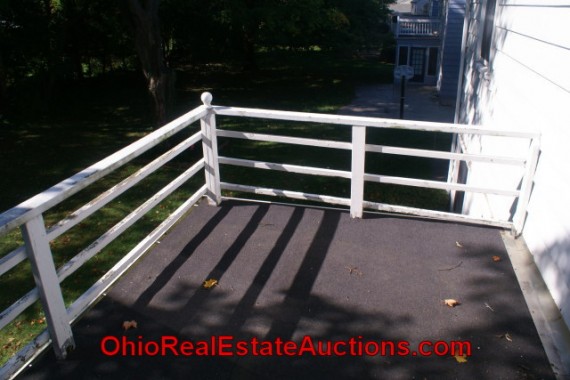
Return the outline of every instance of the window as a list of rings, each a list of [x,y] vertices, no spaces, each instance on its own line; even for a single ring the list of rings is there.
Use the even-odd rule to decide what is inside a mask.
[[[428,69],[427,74],[431,76],[435,76],[437,73],[438,52],[438,47],[431,47],[429,48]]]
[[[408,46],[401,46],[399,50],[398,65],[408,65]]]
[[[439,17],[440,15],[440,11],[439,0],[433,0],[432,3],[431,12],[430,16],[433,17]]]
[[[496,5],[496,0],[487,0],[484,10],[483,27],[481,43],[480,50],[480,57],[487,62],[489,62],[490,58],[491,45],[494,25],[494,20]]]

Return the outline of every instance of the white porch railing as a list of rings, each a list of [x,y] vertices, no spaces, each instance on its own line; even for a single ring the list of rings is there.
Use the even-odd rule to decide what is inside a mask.
[[[441,22],[439,19],[425,18],[398,17],[395,33],[397,37],[439,37],[441,34]]]
[[[45,312],[48,328],[0,369],[0,378],[8,378],[51,339],[57,356],[63,359],[74,344],[70,323],[80,316],[97,298],[204,195],[215,205],[222,200],[221,190],[245,192],[349,206],[351,217],[362,218],[363,209],[401,213],[453,221],[491,225],[521,231],[532,184],[532,178],[538,157],[539,135],[534,133],[497,131],[476,127],[450,124],[243,108],[211,106],[211,94],[202,94],[203,105],[57,185],[0,215],[0,237],[17,228],[22,228],[25,245],[0,258],[0,276],[28,258],[32,266],[37,287],[0,314],[0,328],[4,327],[39,298]],[[60,268],[55,268],[49,243],[199,141],[202,141],[204,157],[197,162]],[[206,183],[125,256],[66,310],[62,297],[60,283],[176,189],[204,168]],[[473,186],[457,183],[389,176],[365,172],[365,152],[432,158],[453,161],[475,161],[519,167],[523,177],[521,189],[511,189]],[[364,181],[389,184],[500,195],[518,198],[517,208],[511,220],[476,218],[466,215],[379,203],[364,199]],[[530,140],[530,148],[527,157],[492,156],[366,144],[366,128],[393,128],[457,134],[494,136]],[[348,150],[352,152],[351,171],[337,170],[218,156],[217,137],[261,141]],[[57,204],[185,128],[197,120],[201,120],[201,132],[196,133],[47,230],[43,221],[43,213]],[[345,198],[280,189],[258,187],[221,181],[219,168],[220,164],[322,176],[351,179],[351,197]],[[216,115],[344,125],[352,129],[352,141],[337,141],[242,132],[216,128]]]
[[[49,243],[84,220],[183,152],[201,140],[205,151],[212,151],[211,140],[205,139],[209,134],[211,114],[206,106],[200,106],[123,149],[0,215],[0,238],[16,228],[21,228],[25,244],[0,258],[0,277],[26,259],[30,261],[36,287],[0,313],[0,329],[2,329],[39,299],[46,317],[47,329],[35,338],[0,369],[0,379],[10,378],[31,358],[51,340],[57,357],[65,358],[68,351],[75,346],[70,326],[96,299],[204,195],[209,195],[207,184],[201,187],[126,255],[111,269],[66,309],[61,292],[60,283],[98,253],[153,208],[202,169],[210,167],[208,159],[212,155],[206,155],[110,229],[60,268],[55,267]],[[201,120],[202,132],[196,133],[86,204],[47,230],[43,218],[43,213],[182,130],[197,120]]]

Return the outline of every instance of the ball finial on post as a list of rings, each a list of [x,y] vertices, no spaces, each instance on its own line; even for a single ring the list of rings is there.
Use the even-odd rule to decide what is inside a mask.
[[[212,94],[208,92],[204,92],[201,96],[201,100],[205,106],[210,107],[211,107],[211,103],[213,98]]]

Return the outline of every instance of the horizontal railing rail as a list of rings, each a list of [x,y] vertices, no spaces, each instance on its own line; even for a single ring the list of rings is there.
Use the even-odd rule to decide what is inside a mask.
[[[474,223],[512,229],[516,233],[522,230],[532,179],[538,156],[540,134],[535,132],[498,130],[483,127],[433,122],[388,119],[259,109],[219,106],[212,106],[216,115],[257,119],[279,120],[323,124],[342,125],[352,128],[352,142],[276,135],[220,129],[216,131],[217,136],[227,138],[348,150],[352,151],[352,166],[350,171],[313,167],[283,163],[242,159],[223,156],[219,157],[218,164],[302,174],[351,179],[351,199],[326,195],[303,193],[290,190],[257,187],[244,184],[221,182],[222,190],[277,196],[300,200],[307,200],[349,206],[353,217],[361,217],[363,208],[453,221]],[[477,186],[449,181],[440,181],[364,173],[365,153],[367,152],[445,160],[453,164],[460,162],[480,162],[497,165],[506,165],[517,168],[524,174],[520,188],[498,188],[490,186]],[[511,219],[484,218],[468,215],[374,202],[363,199],[364,181],[386,184],[446,190],[448,192],[468,192],[512,197],[518,200],[516,210]],[[392,129],[476,136],[522,139],[529,141],[529,149],[525,157],[430,150],[370,144],[366,144],[366,128]]]
[[[205,172],[210,166],[206,158],[212,147],[208,135],[210,109],[202,105],[82,171],[0,215],[0,237],[20,227],[25,244],[0,257],[0,277],[29,258],[36,283],[35,287],[0,313],[0,329],[4,328],[34,303],[40,299],[48,327],[5,364],[0,370],[0,378],[8,378],[16,373],[23,364],[51,341],[57,356],[63,359],[74,345],[70,324],[88,308],[97,298],[202,197],[209,194],[208,185],[204,184],[119,261],[102,277],[68,307],[64,305],[60,283],[76,271],[155,207],[199,172]],[[50,247],[50,243],[89,217],[200,141],[202,142],[205,155],[168,184],[145,201],[59,268],[55,267]],[[100,179],[131,161],[194,123],[201,119],[202,130],[187,138],[50,227],[46,228],[43,217],[44,213]]]
[[[222,199],[222,190],[283,197],[291,199],[312,201],[349,207],[351,217],[362,218],[364,209],[509,228],[521,232],[532,185],[532,179],[538,158],[540,134],[531,132],[495,130],[482,127],[415,121],[219,106],[211,106],[212,96],[206,92],[201,97],[204,104],[97,163],[0,215],[0,237],[20,227],[25,244],[0,258],[0,277],[28,258],[37,286],[0,313],[0,329],[4,327],[39,299],[45,313],[48,327],[0,369],[0,378],[8,378],[51,340],[57,356],[62,359],[74,345],[70,324],[77,318],[123,273],[202,197],[206,196],[211,203],[218,204]],[[59,237],[200,141],[204,155],[174,179],[60,267],[55,267],[49,242]],[[60,283],[100,252],[128,228],[199,172],[204,172],[204,183],[158,226],[123,257],[102,277],[68,307],[64,305]],[[522,174],[521,186],[517,188],[503,188],[465,184],[452,180],[442,181],[394,176],[365,172],[366,153],[416,157],[449,161],[457,167],[457,162],[480,162],[517,168]],[[509,219],[494,219],[383,203],[365,199],[364,190],[365,182],[487,194],[512,197],[518,200],[514,215]],[[367,128],[419,131],[466,136],[487,136],[528,140],[530,148],[525,156],[497,155],[431,150],[372,144],[366,142]],[[223,156],[218,155],[218,138],[237,139],[351,151],[350,171],[262,160]],[[202,130],[190,136],[47,229],[43,219],[45,212],[198,120]],[[225,182],[220,177],[220,165],[224,165],[346,179],[350,180],[350,198],[299,191]],[[216,116],[289,121],[304,123],[339,125],[351,128],[351,141],[339,141],[322,138],[311,138],[229,130],[216,127]]]
[[[487,128],[480,126],[462,125],[449,123],[392,119],[369,117],[314,113],[274,110],[248,108],[219,106],[213,106],[212,109],[216,115],[279,120],[296,121],[301,122],[327,124],[351,126],[362,126],[376,128],[399,129],[432,132],[455,133],[531,139],[540,137],[540,133],[527,131],[510,131]]]

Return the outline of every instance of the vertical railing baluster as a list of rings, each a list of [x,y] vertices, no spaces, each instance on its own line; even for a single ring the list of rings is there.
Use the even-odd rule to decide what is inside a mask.
[[[41,214],[30,220],[21,226],[22,233],[25,243],[27,254],[30,261],[34,279],[39,292],[40,299],[45,315],[50,336],[56,356],[61,359],[67,357],[67,352],[75,347],[74,341],[55,266],[48,240],[42,215]]]
[[[202,94],[201,99],[205,106],[209,108],[210,112],[201,119],[202,143],[205,162],[205,169],[206,183],[208,190],[206,195],[210,204],[217,205],[221,202],[220,171],[219,169],[218,150],[216,131],[216,126],[215,113],[213,112],[211,104],[212,100],[212,95],[207,92]]]
[[[530,200],[534,179],[534,175],[538,162],[540,150],[540,142],[539,138],[533,138],[531,141],[529,152],[525,165],[523,177],[521,184],[520,192],[517,203],[516,210],[513,216],[513,233],[516,237],[521,234],[525,223],[528,205]]]
[[[352,218],[362,218],[363,212],[364,182],[365,158],[365,146],[366,126],[352,126],[352,152],[351,175],[351,199],[350,214]]]

